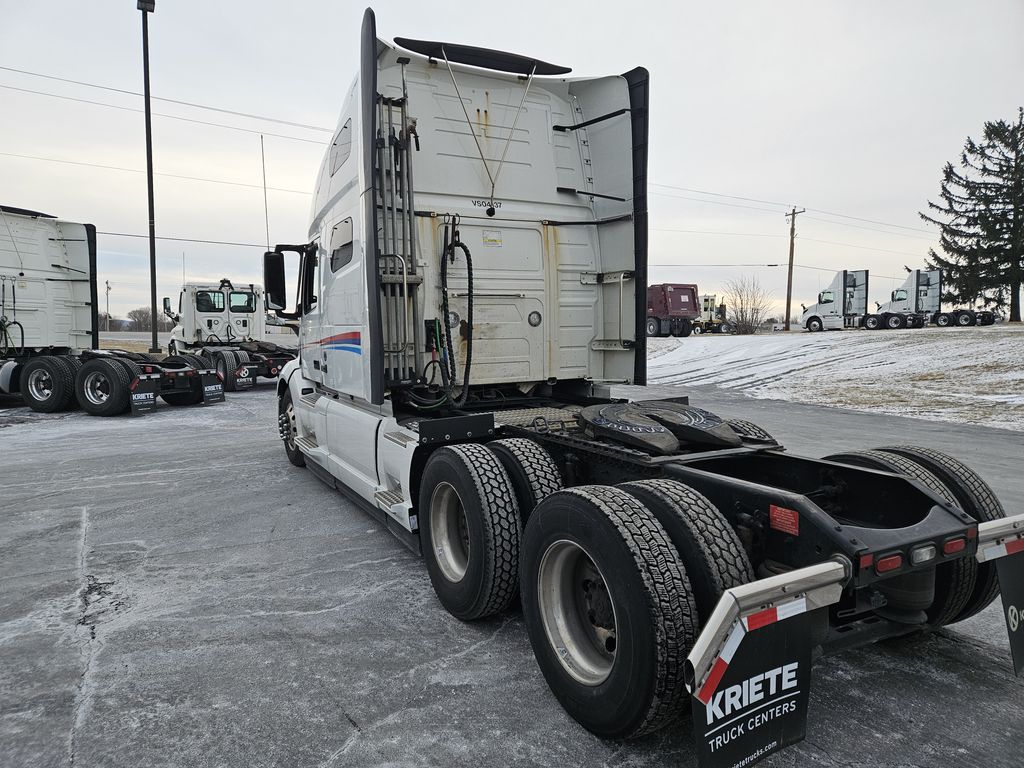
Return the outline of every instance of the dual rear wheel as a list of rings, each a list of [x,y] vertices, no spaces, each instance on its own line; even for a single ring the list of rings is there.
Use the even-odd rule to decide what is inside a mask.
[[[542,446],[530,440],[517,438],[490,443],[449,446],[435,451],[424,467],[419,497],[420,526],[424,556],[434,589],[446,610],[462,620],[478,619],[505,610],[520,596],[528,633],[538,664],[556,698],[573,717],[592,732],[605,737],[633,737],[654,731],[684,711],[687,699],[682,666],[699,630],[724,590],[754,578],[747,555],[727,520],[701,494],[674,480],[653,480],[625,483],[617,487],[593,485],[562,490],[557,466]]]

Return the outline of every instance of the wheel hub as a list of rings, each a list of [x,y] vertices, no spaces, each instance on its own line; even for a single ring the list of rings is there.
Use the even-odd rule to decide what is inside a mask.
[[[110,383],[106,375],[98,371],[92,371],[86,376],[83,389],[86,398],[92,405],[103,405],[108,399],[110,395]]]
[[[28,380],[28,388],[33,398],[38,401],[44,401],[49,399],[53,393],[53,383],[52,376],[45,369],[36,369],[30,373]]]
[[[607,679],[613,669],[617,644],[615,607],[602,574],[587,552],[575,542],[561,540],[550,545],[540,560],[538,583],[538,602],[543,626],[548,639],[564,669],[576,680],[586,685],[597,686]]]
[[[467,519],[464,506],[455,488],[447,482],[441,482],[435,488],[431,497],[429,512],[429,523],[435,558],[444,577],[454,583],[461,581],[467,572],[471,548]]]

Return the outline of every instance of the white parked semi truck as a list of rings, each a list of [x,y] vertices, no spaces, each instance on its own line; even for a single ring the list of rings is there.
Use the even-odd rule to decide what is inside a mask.
[[[186,355],[174,356],[159,361],[148,355],[116,350],[99,350],[96,270],[96,231],[93,225],[68,222],[43,213],[18,208],[0,207],[0,393],[21,394],[26,404],[37,412],[55,412],[79,406],[91,415],[110,416],[129,411],[138,415],[154,408],[157,395],[173,406],[223,401],[223,387],[215,371],[198,358]]]
[[[841,270],[835,274],[829,287],[818,293],[817,302],[809,307],[801,305],[803,311],[802,324],[809,331],[818,331],[862,327],[867,316],[869,272],[866,270]]]
[[[942,269],[924,270],[908,270],[907,278],[901,286],[891,292],[889,300],[884,303],[876,303],[877,310],[867,317],[864,324],[866,328],[923,327],[931,322],[939,327],[989,325],[995,322],[995,314],[988,310],[967,309],[961,308],[943,310],[942,301]]]
[[[227,391],[250,387],[257,377],[275,378],[286,363],[297,355],[295,328],[274,323],[270,328],[286,330],[289,335],[269,334],[263,289],[260,285],[239,283],[237,287],[227,278],[216,284],[190,283],[183,285],[179,296],[177,312],[173,311],[170,298],[163,298],[163,312],[174,324],[168,346],[170,354],[189,353],[201,357],[220,374]]]
[[[526,56],[449,43],[399,38],[392,44],[377,38],[373,11],[365,12],[358,75],[346,93],[338,128],[318,174],[308,240],[266,253],[263,274],[270,308],[299,324],[299,357],[285,366],[278,383],[280,432],[288,459],[349,497],[424,558],[438,601],[465,622],[511,609],[518,595],[536,660],[555,697],[580,724],[604,737],[631,737],[657,730],[694,708],[698,742],[712,744],[722,726],[764,705],[769,688],[787,697],[752,738],[792,726],[775,746],[796,741],[805,710],[811,647],[831,651],[958,621],[983,610],[999,592],[995,566],[977,553],[1023,540],[1024,515],[1007,519],[985,482],[959,461],[924,448],[901,447],[815,459],[787,454],[771,436],[748,422],[728,422],[679,398],[661,399],[633,388],[633,402],[613,396],[612,385],[646,383],[648,73],[642,67],[614,76],[569,78],[569,69]],[[758,686],[740,684],[740,674],[760,676]]]

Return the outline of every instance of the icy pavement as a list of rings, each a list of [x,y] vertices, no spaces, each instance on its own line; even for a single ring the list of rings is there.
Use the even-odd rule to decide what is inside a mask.
[[[965,424],[981,425],[1024,431],[1024,325],[989,327],[876,331],[793,332],[750,336],[694,336],[684,339],[649,339],[649,381],[653,384],[711,385],[738,390],[751,396]]]

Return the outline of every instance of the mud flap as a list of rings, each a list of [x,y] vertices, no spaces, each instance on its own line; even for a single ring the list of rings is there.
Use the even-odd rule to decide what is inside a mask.
[[[979,562],[995,562],[1015,675],[1019,677],[1024,671],[1024,514],[979,524],[978,529],[979,542],[976,557]]]
[[[203,396],[202,405],[208,405],[225,401],[224,389],[222,381],[214,369],[197,371],[200,376]]]
[[[700,768],[730,768],[737,765],[749,766],[805,737],[811,673],[812,632],[816,612],[838,601],[844,584],[853,572],[849,562],[830,561],[726,590],[686,661],[686,682],[690,693],[696,753]]]
[[[232,374],[236,391],[244,390],[252,388],[255,384],[256,378],[256,366],[253,364],[241,364]]]
[[[156,406],[156,397],[161,387],[161,373],[140,374],[132,383],[130,390],[130,416],[140,416],[154,410]]]

